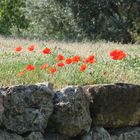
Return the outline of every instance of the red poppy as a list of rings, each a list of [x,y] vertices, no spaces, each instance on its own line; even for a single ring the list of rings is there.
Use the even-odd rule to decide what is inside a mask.
[[[35,47],[34,45],[31,45],[28,47],[28,51],[34,51]]]
[[[71,64],[72,63],[72,59],[71,58],[67,58],[65,62],[67,64]]]
[[[47,68],[49,65],[47,63],[42,65],[41,64],[40,69],[42,69],[42,70]]]
[[[17,52],[20,52],[21,51],[23,47],[21,46],[19,46],[15,48],[16,53]]]
[[[50,73],[53,74],[57,71],[55,67],[51,67],[50,69]]]
[[[87,63],[90,61],[87,59],[86,59],[82,62]]]
[[[30,64],[29,63],[26,67],[26,70],[29,71],[35,70],[35,66],[34,66]]]
[[[79,62],[81,59],[81,57],[77,55],[73,57],[72,60],[74,62]]]
[[[42,51],[44,55],[45,54],[50,54],[51,52],[52,51],[48,48],[46,48]]]
[[[94,59],[95,58],[94,55],[90,55],[88,58],[89,61]]]
[[[60,62],[56,64],[58,65],[56,66],[60,67],[64,67],[66,65],[62,62]]]
[[[89,61],[90,64],[93,64],[97,61],[94,59]]]
[[[90,55],[87,59],[82,62],[93,64],[95,61],[94,57],[95,59],[94,55]]]
[[[64,60],[64,56],[60,54],[57,56],[57,60],[59,61]]]
[[[18,74],[18,76],[20,76],[24,75],[24,70],[20,70]]]
[[[87,67],[86,64],[82,64],[80,68],[80,71],[83,72],[85,71]]]
[[[114,60],[121,60],[127,56],[127,54],[121,50],[120,49],[116,49],[110,52],[110,57]]]

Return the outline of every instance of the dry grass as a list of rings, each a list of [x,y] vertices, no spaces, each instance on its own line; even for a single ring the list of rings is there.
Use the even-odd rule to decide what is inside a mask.
[[[26,84],[30,83],[39,82],[50,81],[55,83],[56,87],[61,87],[66,85],[77,84],[83,85],[88,84],[100,83],[123,82],[133,83],[140,84],[140,45],[130,45],[132,44],[125,45],[113,43],[98,42],[96,43],[87,42],[83,43],[71,43],[51,41],[48,42],[32,40],[32,41],[20,39],[6,38],[0,37],[0,66],[1,64],[0,71],[0,86],[6,86],[20,84]],[[50,62],[53,66],[53,61],[57,53],[62,53],[66,56],[69,56],[77,54],[83,57],[86,57],[91,54],[95,54],[97,62],[92,66],[90,66],[88,70],[84,73],[77,72],[80,64],[76,65],[72,67],[69,66],[56,74],[56,75],[52,77],[46,72],[42,72],[38,70],[29,74],[24,77],[16,77],[19,70],[24,68],[29,62],[34,64],[38,66],[44,62]],[[109,53],[111,50],[119,48],[125,51],[128,55],[126,60],[120,61],[118,62],[110,60]],[[23,45],[25,49],[31,44],[35,44],[37,47],[35,53],[29,53],[27,50],[17,55],[14,51],[14,48],[19,45]],[[51,57],[45,57],[39,52],[46,46],[52,49],[53,53]]]

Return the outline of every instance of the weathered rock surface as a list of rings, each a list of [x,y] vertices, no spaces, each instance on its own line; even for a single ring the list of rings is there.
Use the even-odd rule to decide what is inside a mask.
[[[29,136],[24,139],[26,140],[45,140],[41,132],[32,132]]]
[[[109,134],[104,128],[100,127],[94,127],[90,132],[81,138],[81,140],[111,140],[111,136]]]
[[[136,127],[137,128],[133,128],[126,130],[115,131],[116,135],[112,135],[111,138],[111,140],[140,140],[140,128]]]
[[[0,140],[24,140],[22,137],[16,134],[11,134],[5,131],[0,130]]]
[[[0,88],[0,140],[140,140],[140,85],[125,84],[121,83],[117,84],[112,84],[94,85],[81,87],[75,86],[70,86],[56,92],[54,92],[52,83],[41,83],[43,84],[30,85],[26,86],[24,85],[5,88]]]
[[[2,119],[3,123],[6,128],[19,134],[25,133],[28,132],[41,131],[45,129],[47,125],[48,121],[49,118],[53,111],[53,98],[54,92],[49,88],[49,84],[44,84],[39,84],[27,86],[18,86],[12,87],[6,90],[6,95],[4,98],[4,111]]]
[[[86,96],[81,87],[74,87],[70,86],[57,92],[56,93],[54,97],[54,112],[52,116],[52,120],[53,120],[56,131],[57,132],[60,134],[69,136],[70,137],[74,137],[79,134],[84,132],[89,131],[91,125],[91,121],[89,109],[89,102]]]
[[[93,120],[93,125],[96,126],[113,127],[114,127],[135,126],[139,124],[140,120],[140,85],[125,84],[117,83],[119,84],[100,85],[89,86],[88,89],[87,95],[90,97],[92,104],[90,108],[91,113]],[[87,88],[86,86],[85,89]]]
[[[2,115],[4,111],[3,102],[3,100],[4,96],[2,92],[3,92],[3,89],[0,89],[0,127],[1,125],[2,119]]]
[[[64,136],[54,133],[49,133],[45,136],[45,140],[68,140],[68,137]]]

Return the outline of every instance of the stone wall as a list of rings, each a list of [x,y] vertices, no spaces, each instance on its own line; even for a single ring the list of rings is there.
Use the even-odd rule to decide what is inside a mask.
[[[65,88],[58,91],[54,91],[52,83],[39,83],[41,84],[29,85],[22,85],[11,87],[4,88],[0,88],[0,140],[140,140],[140,85],[126,84],[123,83],[99,85],[92,85],[80,87],[81,86],[70,86]]]

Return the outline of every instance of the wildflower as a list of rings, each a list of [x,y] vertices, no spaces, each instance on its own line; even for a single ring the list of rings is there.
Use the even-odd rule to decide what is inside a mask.
[[[35,66],[34,66],[30,64],[29,63],[26,67],[26,70],[29,71],[35,70]]]
[[[16,53],[17,52],[20,52],[22,50],[22,46],[19,46],[15,48]]]
[[[88,58],[89,61],[93,60],[95,58],[94,55],[90,55]]]
[[[53,74],[57,71],[55,67],[51,67],[50,69],[50,73]]]
[[[67,58],[65,62],[67,64],[71,64],[72,63],[72,59],[71,58]]]
[[[88,63],[93,64],[97,61],[93,59],[93,60],[88,61],[90,62]]]
[[[87,59],[82,62],[93,64],[95,61],[94,57],[95,59],[94,55],[90,55]]]
[[[59,61],[64,60],[64,56],[60,54],[57,56],[57,60]]]
[[[110,57],[114,60],[121,60],[127,56],[127,54],[121,50],[120,49],[116,49],[110,52]]]
[[[48,48],[46,48],[42,51],[44,55],[45,54],[50,54],[51,52],[52,51]]]
[[[28,47],[28,51],[34,51],[35,47],[34,45],[31,45]]]
[[[18,76],[20,76],[24,75],[24,70],[20,70],[18,74]]]
[[[82,64],[80,68],[80,71],[83,72],[85,71],[87,67],[86,64]]]
[[[81,58],[81,57],[77,55],[73,57],[72,60],[74,63],[77,62],[79,62]]]
[[[62,62],[60,62],[56,64],[58,65],[56,66],[60,67],[64,67],[64,63]]]
[[[40,69],[42,69],[42,70],[47,68],[49,65],[47,63],[42,65],[41,64]]]

